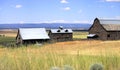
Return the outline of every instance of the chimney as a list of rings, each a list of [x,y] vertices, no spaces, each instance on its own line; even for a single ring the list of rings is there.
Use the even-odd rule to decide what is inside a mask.
[[[63,28],[63,26],[61,26],[58,28],[62,30]]]

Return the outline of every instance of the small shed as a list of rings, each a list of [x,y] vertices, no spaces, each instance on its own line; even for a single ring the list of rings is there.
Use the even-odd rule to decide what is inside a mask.
[[[33,44],[37,42],[39,43],[47,41],[50,39],[47,33],[45,28],[19,28],[16,38],[17,43],[20,44],[31,44],[32,43]]]
[[[105,40],[119,40],[120,38],[120,20],[116,19],[100,19],[96,18],[94,21],[93,25],[90,27],[89,32],[88,38],[91,39]]]
[[[57,29],[52,29],[50,30],[48,35],[49,35],[51,40],[54,41],[68,41],[73,40],[73,33],[72,29],[65,29],[61,26]]]

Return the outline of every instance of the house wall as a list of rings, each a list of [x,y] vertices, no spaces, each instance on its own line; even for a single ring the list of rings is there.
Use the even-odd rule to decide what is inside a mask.
[[[107,40],[107,35],[108,33],[107,32],[102,26],[99,21],[99,20],[96,19],[93,24],[91,28],[89,30],[89,34],[96,34],[98,37],[94,39],[103,40]]]
[[[51,40],[54,41],[67,41],[72,40],[73,36],[73,34],[71,33],[51,33],[50,31],[49,35]]]

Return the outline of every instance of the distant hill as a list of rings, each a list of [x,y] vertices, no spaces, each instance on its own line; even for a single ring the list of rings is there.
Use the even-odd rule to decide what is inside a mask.
[[[25,28],[42,28],[51,29],[55,29],[59,27],[59,26],[63,26],[65,28],[69,28],[75,30],[88,30],[90,28],[91,24],[87,24],[77,23],[78,24],[70,23],[66,23],[68,24],[62,23],[50,23],[52,24],[42,23],[38,24],[32,23],[27,24],[29,23],[24,24],[26,23],[22,24],[0,24],[0,29],[12,29]]]

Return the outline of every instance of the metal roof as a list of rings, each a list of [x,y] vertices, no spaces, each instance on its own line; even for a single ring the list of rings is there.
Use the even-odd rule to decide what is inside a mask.
[[[108,31],[120,31],[120,24],[102,24],[103,27]]]
[[[87,35],[87,37],[93,37],[97,35],[95,34],[91,34]]]
[[[111,19],[105,19],[107,20],[103,19],[101,19],[99,20],[101,24],[120,24],[120,20],[119,20],[115,19],[117,20],[113,19],[115,20]]]
[[[101,25],[108,31],[120,31],[120,20],[114,20],[110,19],[112,20],[108,19],[110,20],[106,19],[108,20],[102,19],[99,20]]]
[[[73,33],[72,29],[51,29],[50,31],[53,33]]]
[[[27,40],[38,39],[49,39],[49,37],[45,29],[46,28],[20,28],[19,30],[20,36],[21,36],[23,40]]]

